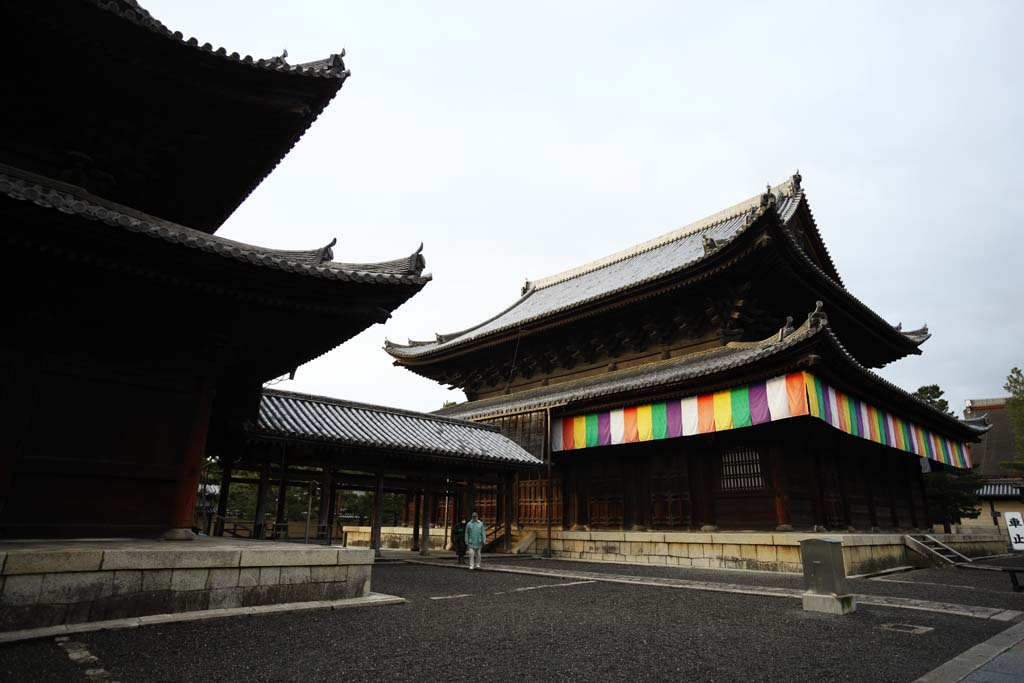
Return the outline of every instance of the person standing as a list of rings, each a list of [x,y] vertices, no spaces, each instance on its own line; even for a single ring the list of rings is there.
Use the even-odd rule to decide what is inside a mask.
[[[473,511],[471,521],[466,524],[465,539],[469,552],[469,569],[481,569],[481,555],[486,535],[483,523],[480,520],[477,513]]]
[[[467,521],[463,518],[453,526],[451,534],[452,550],[456,553],[458,564],[464,564],[467,549],[465,535]]]

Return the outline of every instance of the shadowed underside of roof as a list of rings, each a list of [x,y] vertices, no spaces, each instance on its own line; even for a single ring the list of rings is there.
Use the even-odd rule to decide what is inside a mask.
[[[272,435],[366,449],[377,449],[525,466],[539,465],[540,461],[500,433],[496,427],[415,412],[324,397],[266,389],[262,396],[256,432]]]
[[[425,267],[422,246],[410,256],[379,263],[340,263],[332,261],[334,241],[320,249],[293,251],[268,249],[231,240],[167,221],[95,196],[78,187],[0,164],[0,195],[11,199],[30,202],[41,207],[103,223],[114,229],[143,235],[166,242],[263,267],[319,278],[366,283],[423,285],[432,278],[422,272]]]

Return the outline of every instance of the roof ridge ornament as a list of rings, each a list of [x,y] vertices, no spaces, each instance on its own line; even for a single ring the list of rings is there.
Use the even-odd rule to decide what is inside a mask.
[[[318,250],[317,256],[319,265],[320,264],[333,261],[334,255],[332,247],[336,245],[338,241],[336,237],[335,237],[325,246]]]
[[[703,247],[705,255],[709,255],[721,248],[722,244],[723,243],[705,234],[702,238]]]
[[[793,194],[801,193],[801,187],[802,177],[798,168],[795,173],[791,178],[793,190]]]
[[[823,302],[819,300],[820,301],[816,301],[815,308],[808,316],[807,322],[813,329],[818,329],[827,325],[828,323],[828,319],[823,309]]]

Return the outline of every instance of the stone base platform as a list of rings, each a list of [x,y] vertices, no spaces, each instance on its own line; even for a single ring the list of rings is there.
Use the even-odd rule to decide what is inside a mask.
[[[0,632],[6,631],[164,614],[313,601],[329,601],[368,596],[374,554],[370,550],[202,537],[190,542],[120,539],[0,542]]]
[[[831,538],[842,540],[844,560],[847,575],[864,574],[918,562],[914,553],[906,548],[903,534],[889,533],[711,532],[553,531],[550,544],[552,556],[556,558],[708,568],[739,569],[802,573],[801,540],[812,538]],[[931,534],[936,538],[968,557],[977,557],[1005,552],[1006,539],[997,533],[972,533],[968,534]],[[543,554],[548,546],[546,530],[536,530],[537,539],[528,552]]]

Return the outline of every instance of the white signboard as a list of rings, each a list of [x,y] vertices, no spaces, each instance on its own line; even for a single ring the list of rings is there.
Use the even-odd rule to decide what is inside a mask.
[[[1020,512],[1004,512],[1005,521],[1009,534],[1013,550],[1024,550],[1024,521]]]

